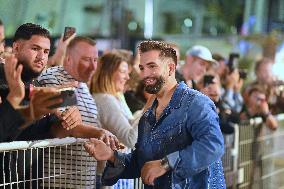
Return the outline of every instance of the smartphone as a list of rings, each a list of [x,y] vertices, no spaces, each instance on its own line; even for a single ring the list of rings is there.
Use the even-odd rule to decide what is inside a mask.
[[[74,106],[77,105],[77,100],[75,92],[75,88],[69,87],[70,88],[65,88],[59,89],[60,93],[60,95],[54,98],[62,98],[63,100],[64,101],[60,104],[55,105],[48,107],[52,109],[57,108],[70,106]]]
[[[247,77],[247,71],[245,70],[239,70],[240,79],[244,79],[244,81]]]
[[[230,53],[228,63],[229,72],[232,73],[238,66],[238,62],[240,55],[237,53]]]
[[[76,28],[72,27],[65,27],[64,33],[63,40],[64,41],[68,39],[70,37],[76,32]]]

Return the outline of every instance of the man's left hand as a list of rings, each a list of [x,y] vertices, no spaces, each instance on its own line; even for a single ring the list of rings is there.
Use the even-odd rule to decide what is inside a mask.
[[[161,160],[154,160],[156,161],[152,161],[146,162],[142,168],[141,173],[141,177],[144,184],[150,185],[154,185],[154,180],[159,177],[163,175],[167,172],[166,169],[161,166]]]

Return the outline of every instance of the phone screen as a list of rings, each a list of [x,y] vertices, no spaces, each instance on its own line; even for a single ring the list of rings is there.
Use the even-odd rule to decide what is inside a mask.
[[[68,39],[70,37],[76,32],[76,28],[72,27],[65,27],[64,33],[63,40],[64,41]]]
[[[60,92],[60,96],[56,98],[62,98],[63,100],[64,101],[60,104],[54,106],[48,107],[51,108],[55,108],[71,106],[77,105],[77,100],[75,92],[75,89],[73,88],[64,88],[59,90]]]

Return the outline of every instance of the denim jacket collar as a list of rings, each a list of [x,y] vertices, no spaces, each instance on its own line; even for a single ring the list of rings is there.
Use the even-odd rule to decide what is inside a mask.
[[[176,109],[180,107],[182,102],[182,100],[184,96],[184,92],[186,91],[187,87],[187,86],[183,81],[179,83],[176,88],[170,101],[165,110],[167,111],[172,109]],[[153,103],[150,109],[153,111],[157,104],[158,103],[157,98],[156,98]]]

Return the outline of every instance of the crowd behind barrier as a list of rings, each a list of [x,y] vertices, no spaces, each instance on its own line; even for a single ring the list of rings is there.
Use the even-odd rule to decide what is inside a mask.
[[[71,151],[84,143],[85,139],[65,138],[63,139],[56,139],[37,141],[28,141],[5,143],[0,143],[1,163],[4,168],[1,172],[0,188],[23,188],[24,185],[27,188],[56,188],[95,188],[95,180],[91,181],[83,178],[87,176],[89,177],[92,175],[95,179],[96,170],[87,170],[88,165],[96,164],[95,159],[90,156],[86,156],[78,161],[71,161],[76,159],[78,154],[74,157]],[[272,131],[264,125],[261,118],[256,118],[245,121],[238,125],[234,125],[235,133],[231,135],[224,135],[225,146],[226,150],[222,159],[226,180],[227,188],[250,189],[271,189],[284,187],[284,180],[282,179],[284,175],[284,146],[282,145],[284,138],[284,114],[278,114],[276,117],[279,123],[279,127],[276,131]],[[13,157],[17,159],[23,155],[22,164],[28,162],[28,165],[22,167],[29,170],[19,170],[21,162],[17,160],[15,171],[12,164]],[[131,188],[142,189],[143,185],[140,179],[135,179]],[[60,165],[61,159],[70,159],[64,162],[71,162],[67,170],[65,165]],[[66,183],[66,177],[73,178],[74,183]],[[61,151],[68,151],[67,156],[61,156]],[[43,166],[35,172],[33,167]],[[37,158],[36,165],[32,164],[34,158]],[[20,176],[24,173],[29,173],[29,175]],[[5,164],[7,159],[9,164]]]
[[[81,36],[74,36],[65,41],[61,38],[55,53],[52,57],[48,57],[50,32],[40,26],[31,23],[27,23],[20,26],[16,32],[13,47],[28,47],[32,44],[39,46],[38,50],[22,48],[13,48],[14,55],[3,56],[1,84],[6,85],[5,90],[0,91],[3,110],[1,121],[3,125],[1,141],[26,140],[38,140],[42,139],[71,136],[75,137],[109,139],[122,142],[126,147],[133,148],[137,140],[137,125],[132,124],[134,109],[139,110],[153,100],[149,94],[158,93],[159,78],[167,78],[176,84],[176,78],[191,88],[198,90],[209,97],[214,103],[219,117],[220,129],[224,135],[225,147],[225,153],[223,157],[223,165],[228,188],[277,188],[282,187],[281,178],[282,151],[280,146],[282,134],[283,115],[277,115],[277,121],[273,115],[284,111],[284,96],[282,83],[275,85],[277,79],[272,72],[273,60],[264,58],[256,62],[255,70],[256,80],[243,88],[243,83],[246,79],[246,71],[238,69],[239,54],[231,53],[227,59],[217,54],[213,57],[209,49],[203,46],[195,45],[186,52],[185,63],[177,70],[172,66],[177,75],[170,73],[168,78],[166,73],[160,74],[154,70],[149,70],[150,80],[146,77],[148,72],[143,69],[143,58],[140,44],[141,61],[134,59],[133,53],[120,49],[106,53],[99,58],[95,41]],[[94,188],[101,184],[96,179],[103,169],[98,166],[96,161],[86,153],[91,153],[95,157],[95,151],[88,150],[87,145],[85,153],[82,139],[60,139],[29,142],[0,143],[0,187],[7,188]],[[71,82],[78,83],[75,93],[78,102],[77,107],[67,108],[62,112],[51,116],[51,103],[56,104],[55,98],[47,98],[46,94],[52,90],[51,86],[63,86]],[[165,48],[170,55],[171,60],[169,66],[180,61],[178,45],[165,43]],[[17,137],[19,129],[13,129],[9,124],[22,116],[25,117],[12,126],[16,128],[30,121],[39,120],[33,123]],[[218,128],[216,133],[219,150],[214,149],[214,155],[220,159],[223,150],[222,136]],[[132,188],[144,188],[139,179],[129,182]],[[144,73],[140,94],[138,94],[139,72]],[[114,78],[111,85],[99,81],[108,81],[102,76]],[[170,182],[165,178],[161,185],[170,189]],[[165,171],[169,169],[169,159],[161,156],[165,161]],[[223,174],[220,179],[212,179],[216,181],[221,181],[218,186],[224,186]],[[159,105],[155,108],[155,117],[159,118]],[[182,161],[184,170],[191,162]],[[199,163],[212,166],[213,164],[204,160]],[[122,188],[130,188],[123,183],[116,184]],[[113,87],[102,90],[100,85]],[[40,56],[42,63],[34,65]],[[23,84],[29,89],[23,93]],[[127,83],[128,79],[134,81],[131,85]],[[179,117],[173,116],[174,121],[178,121]],[[123,95],[125,91],[133,96]],[[136,106],[141,99],[141,107]],[[107,130],[102,130],[92,126],[97,126]],[[60,92],[54,89],[53,95]],[[160,168],[159,163],[152,167]],[[47,65],[53,67],[43,70]],[[183,181],[190,181],[194,182],[195,178]],[[137,73],[129,76],[130,71]],[[117,102],[118,103],[108,104],[104,102]],[[219,127],[216,121],[213,126]],[[142,176],[145,183],[149,182]],[[117,66],[103,66],[108,64]],[[25,108],[18,108],[25,104]],[[40,128],[45,127],[48,132]],[[146,48],[145,52],[152,51]],[[18,62],[23,64],[17,67]],[[105,98],[108,94],[111,99]],[[222,166],[217,166],[220,171]],[[141,42],[147,44],[153,42]],[[113,114],[119,111],[119,115]],[[45,87],[40,89],[36,86]],[[7,106],[11,109],[9,113]],[[25,53],[27,49],[30,53]],[[34,84],[36,78],[38,82]],[[197,180],[202,177],[197,176]]]
[[[284,173],[284,149],[282,143],[283,143],[284,127],[284,114],[279,114],[275,116],[278,121],[279,127],[276,131],[272,131],[262,122],[262,118],[256,118],[241,122],[239,125],[235,125],[235,135],[224,135],[226,150],[223,159],[223,163],[226,180],[227,188],[250,189],[271,189],[284,187],[284,183],[283,179]]]

